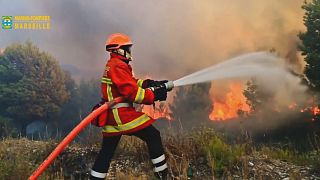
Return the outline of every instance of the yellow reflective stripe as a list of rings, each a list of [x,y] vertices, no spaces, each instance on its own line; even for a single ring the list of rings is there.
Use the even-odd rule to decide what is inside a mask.
[[[143,101],[145,94],[145,90],[142,88],[138,87],[138,89],[134,102],[137,103],[141,103]]]
[[[144,80],[140,79],[138,79],[137,84],[139,87],[143,87],[142,86]]]
[[[111,81],[112,81],[110,78],[102,77],[102,80]]]
[[[122,125],[122,122],[119,115],[118,110],[117,108],[113,109],[112,110],[114,117],[115,120],[118,125]]]
[[[119,115],[118,110],[119,109],[114,109],[112,110],[114,118],[117,124],[120,125],[122,124],[122,122]],[[107,86],[107,91],[108,99],[109,101],[113,100],[112,91],[111,92],[111,87],[108,83]]]
[[[102,83],[111,84],[112,84],[112,83],[111,79],[107,78],[102,78],[101,81]]]
[[[107,90],[108,100],[111,101],[113,100],[112,91],[111,92],[111,87],[108,83],[107,86]]]
[[[103,81],[102,79],[101,83],[110,84],[112,84],[112,82],[107,81]]]
[[[143,114],[143,115],[139,117],[128,123],[122,125],[114,126],[110,126],[108,125],[103,127],[103,132],[107,132],[111,133],[124,131],[132,129],[137,127],[143,124],[149,120],[150,120],[150,117],[145,114]]]

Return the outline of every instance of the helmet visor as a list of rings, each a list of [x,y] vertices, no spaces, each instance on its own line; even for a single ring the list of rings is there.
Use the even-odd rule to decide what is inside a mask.
[[[125,52],[131,53],[131,49],[132,45],[124,45],[119,48],[123,49]]]

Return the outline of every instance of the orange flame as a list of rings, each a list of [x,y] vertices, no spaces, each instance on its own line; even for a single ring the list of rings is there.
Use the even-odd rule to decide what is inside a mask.
[[[298,105],[297,106],[297,102],[296,104],[295,102],[291,104],[287,107],[292,110],[296,109]]]
[[[316,116],[320,115],[320,108],[317,106],[312,106],[308,107],[301,109],[300,110],[301,113],[309,112],[310,113],[314,116]],[[296,110],[298,106],[296,103],[292,103],[294,104],[291,104],[287,107],[291,110]],[[315,119],[313,118],[310,120],[314,121]]]
[[[225,96],[223,100],[220,100],[216,98],[213,98],[213,111],[209,114],[209,119],[214,120],[225,120],[234,118],[238,117],[238,112],[241,111],[245,112],[249,112],[251,111],[250,106],[246,103],[246,99],[244,95],[243,94],[243,87],[241,83],[231,83],[229,87],[230,91]]]
[[[171,120],[171,117],[169,113],[169,109],[166,105],[161,107],[160,105],[156,105],[155,107],[151,106],[144,105],[142,108],[142,112],[146,113],[149,116],[155,119],[164,118],[168,120]]]
[[[318,107],[313,107],[311,110],[314,116],[319,115],[320,115],[320,108]]]
[[[167,104],[158,104],[158,102],[155,106],[149,105],[141,105],[138,109],[138,110],[143,112],[154,119],[164,118],[168,120],[171,120],[171,117],[169,113],[169,108]],[[145,75],[143,79],[152,79],[151,76],[147,75]]]

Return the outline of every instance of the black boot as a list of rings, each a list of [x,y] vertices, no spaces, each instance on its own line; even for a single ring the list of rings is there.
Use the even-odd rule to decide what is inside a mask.
[[[168,169],[165,169],[165,170],[157,172],[154,173],[157,179],[162,180],[169,180],[168,173]]]

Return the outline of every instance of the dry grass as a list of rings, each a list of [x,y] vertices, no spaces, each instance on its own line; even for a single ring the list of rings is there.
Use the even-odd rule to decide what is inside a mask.
[[[170,174],[173,179],[187,179],[187,170],[191,162],[194,173],[195,179],[211,179],[214,177],[222,177],[225,179],[232,179],[234,166],[240,167],[240,176],[244,178],[248,178],[250,173],[249,166],[249,157],[258,152],[267,155],[272,158],[281,159],[300,164],[307,164],[314,163],[314,168],[320,162],[319,150],[308,154],[298,154],[289,150],[277,149],[266,147],[256,150],[251,143],[246,143],[231,145],[226,142],[223,137],[211,129],[204,128],[187,134],[166,134],[163,139]],[[52,141],[33,141],[24,138],[20,139],[7,139],[0,141],[0,179],[27,179],[32,172],[52,150],[57,145]],[[129,136],[123,136],[118,147],[113,162],[130,161],[130,164],[124,164],[122,169],[112,169],[115,173],[116,179],[150,179],[154,178],[146,144],[138,138]],[[70,145],[74,150],[69,152],[64,157],[60,159],[47,171],[41,177],[41,179],[64,179],[65,171],[61,163],[65,166],[70,160],[70,164],[79,162],[76,157],[69,157],[79,151],[91,151],[87,154],[94,157],[97,152],[98,148],[81,147],[76,144]],[[301,177],[297,173],[291,171],[290,178],[295,179]],[[257,173],[253,175],[257,179],[264,178]],[[92,163],[89,157],[86,163]],[[72,168],[68,170],[73,172]]]
[[[39,163],[43,161],[43,157],[47,156],[48,153],[53,149],[54,145],[52,142],[47,142],[31,141],[25,138],[23,138],[18,140],[14,139],[7,139],[0,142],[0,179],[27,179],[34,169],[34,167],[38,167]],[[49,178],[53,175],[48,173],[43,176]],[[59,172],[53,176],[58,176]]]

